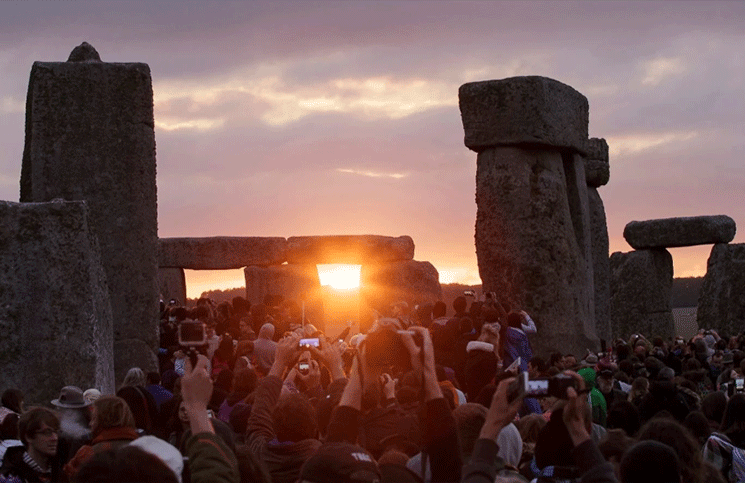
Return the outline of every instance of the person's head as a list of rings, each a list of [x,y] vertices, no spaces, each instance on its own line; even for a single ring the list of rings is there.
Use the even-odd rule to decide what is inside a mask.
[[[722,351],[716,351],[711,357],[710,364],[713,368],[720,369],[722,368],[723,355]]]
[[[268,339],[272,339],[274,335],[275,328],[273,324],[271,323],[266,323],[261,326],[261,328],[258,336],[259,338]]]
[[[149,371],[146,376],[148,386],[149,385],[159,385],[161,381],[161,379],[160,374],[156,371]]]
[[[633,437],[640,427],[641,423],[639,412],[635,405],[626,400],[621,400],[613,403],[613,405],[609,408],[607,418],[607,428],[612,429],[616,428],[624,431],[628,436]]]
[[[23,392],[18,389],[11,388],[4,391],[1,398],[2,406],[14,412],[19,414],[23,412],[23,408],[24,398]]]
[[[608,429],[605,435],[598,444],[598,448],[605,459],[613,465],[617,477],[620,481],[620,463],[624,454],[635,443],[634,439],[628,436],[626,432],[621,429]]]
[[[638,443],[631,447],[624,455],[621,461],[620,469],[621,483],[678,483],[692,481],[683,479],[684,474],[681,470],[680,461],[673,448],[661,442],[646,440]]]
[[[446,304],[442,301],[438,300],[434,305],[432,311],[432,317],[435,319],[446,316]]]
[[[136,428],[134,417],[126,401],[116,396],[104,396],[93,402],[93,410],[91,422],[91,428],[94,435],[100,434],[103,430],[122,427],[126,427],[134,429]]]
[[[55,456],[57,451],[58,435],[60,428],[60,422],[57,416],[49,409],[38,407],[32,407],[22,414],[18,422],[18,433],[21,441],[28,451],[32,453],[40,454],[47,457],[51,457]]]
[[[563,358],[563,368],[566,369],[570,369],[576,366],[577,365],[577,361],[576,357],[572,354],[566,354]]]
[[[81,466],[74,478],[74,483],[117,483],[123,481],[134,483],[149,483],[155,481],[167,483],[179,483],[179,479],[171,468],[158,457],[136,446],[126,445],[118,449],[113,449],[96,452]]]
[[[467,403],[459,406],[452,412],[455,419],[461,455],[463,461],[468,461],[473,451],[475,443],[478,438],[486,417],[487,412],[487,408],[479,404],[473,403]]]
[[[241,369],[236,371],[233,378],[233,391],[237,393],[249,393],[253,392],[257,384],[257,376],[254,370],[246,368],[247,369]]]
[[[712,431],[707,418],[701,411],[691,411],[684,419],[683,424],[697,440],[702,447],[706,442]]]
[[[364,448],[348,443],[342,442],[324,443],[313,456],[305,462],[300,471],[300,481],[311,483],[328,483],[345,482],[372,483],[381,481],[380,469],[371,455]]]
[[[545,362],[542,358],[538,356],[535,356],[528,361],[528,366],[529,378],[534,379],[540,377],[545,371],[547,367]]]
[[[720,432],[740,440],[745,440],[745,412],[745,394],[737,393],[730,397],[727,402],[722,421]],[[739,445],[739,442],[734,444]]]
[[[521,328],[522,322],[522,317],[520,313],[516,312],[510,312],[507,317],[507,325],[510,327],[517,328]]]
[[[702,412],[710,422],[714,422],[717,426],[721,426],[727,404],[727,397],[722,391],[716,391],[710,393],[703,397],[701,407]]]
[[[281,397],[276,405],[272,415],[272,419],[273,425],[277,439],[281,442],[297,442],[306,439],[316,438],[318,434],[317,417],[315,409],[307,397],[301,394],[288,394]]]
[[[515,423],[522,439],[524,443],[536,443],[540,432],[546,424],[546,420],[542,415],[531,413],[521,418]]]
[[[146,386],[146,377],[144,372],[138,367],[134,367],[129,369],[123,381],[122,386]]]
[[[467,305],[467,302],[464,296],[457,296],[453,302],[453,307],[455,311],[457,314],[461,314],[465,313]]]
[[[703,483],[703,460],[701,450],[697,442],[687,429],[672,418],[655,417],[649,421],[639,430],[638,437],[639,441],[653,440],[668,446],[673,449],[681,464],[681,479],[687,483]],[[661,483],[662,480],[656,479],[656,483]]]
[[[605,395],[610,394],[612,391],[615,383],[614,372],[610,369],[603,369],[598,371],[597,376],[597,386],[601,393]]]

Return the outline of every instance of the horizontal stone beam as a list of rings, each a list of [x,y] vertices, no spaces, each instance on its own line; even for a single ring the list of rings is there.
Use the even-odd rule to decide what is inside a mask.
[[[733,219],[725,215],[710,216],[684,217],[650,220],[646,221],[632,221],[626,225],[623,235],[627,242],[635,249],[667,248],[691,246],[721,243],[728,243],[733,240],[736,232],[736,225]]]
[[[465,135],[464,143],[469,149],[479,152],[496,146],[530,144],[572,149],[582,154],[586,154],[586,144],[588,139],[589,107],[587,98],[570,86],[549,78],[537,76],[525,76],[504,79],[467,83],[459,88],[459,103]]]
[[[391,237],[374,235],[338,235],[334,236],[314,236],[292,237],[288,238],[287,262],[293,264],[330,264],[334,263],[351,264],[373,263],[412,260],[414,256],[414,242],[410,236]]]
[[[280,265],[286,261],[287,247],[287,239],[279,237],[210,237],[206,238],[161,238],[159,245],[159,267],[164,268],[180,268],[200,270],[217,270],[242,268],[251,265],[261,266]]]

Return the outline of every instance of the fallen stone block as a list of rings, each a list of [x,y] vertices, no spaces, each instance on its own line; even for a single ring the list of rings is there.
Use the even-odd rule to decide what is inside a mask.
[[[209,237],[205,238],[160,238],[159,243],[159,265],[162,269],[167,267],[200,270],[212,270],[237,269],[252,265],[259,266],[280,265],[286,261],[288,245],[286,238],[276,237]]]
[[[360,264],[412,260],[414,256],[414,243],[411,237],[407,236],[393,237],[373,235],[338,235],[336,236],[314,236],[290,237],[288,241],[287,262],[297,264],[335,264]]]
[[[626,225],[623,235],[627,242],[635,249],[669,248],[721,243],[727,243],[733,240],[736,232],[736,225],[733,219],[725,215],[710,216],[682,217],[641,221],[632,221]]]
[[[571,87],[553,79],[537,76],[524,76],[504,79],[467,83],[459,88],[459,102],[463,126],[465,131],[465,146],[477,152],[496,146],[527,144],[569,149],[585,154],[588,137],[589,105],[586,97]]]

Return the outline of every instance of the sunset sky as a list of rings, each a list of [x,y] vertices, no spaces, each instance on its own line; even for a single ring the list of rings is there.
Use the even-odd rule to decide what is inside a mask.
[[[479,283],[474,243],[476,154],[465,147],[457,97],[458,87],[465,82],[538,74],[567,83],[589,98],[591,137],[604,137],[610,145],[611,179],[600,191],[607,213],[611,252],[632,250],[621,236],[628,221],[679,216],[727,214],[741,226],[734,242],[745,243],[745,2],[614,2],[388,1],[335,2],[41,1],[0,1],[0,199],[18,201],[28,77],[33,61],[65,61],[73,47],[88,40],[107,62],[145,62],[151,67],[154,91],[158,174],[159,237],[280,236],[339,234],[411,235],[416,245],[415,259],[433,262],[444,282]],[[672,250],[676,276],[703,275],[711,246]],[[189,272],[190,297],[211,286],[223,288],[243,285],[242,270],[219,274]]]

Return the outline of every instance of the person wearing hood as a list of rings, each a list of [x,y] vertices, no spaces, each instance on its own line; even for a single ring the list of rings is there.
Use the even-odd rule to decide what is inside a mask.
[[[592,415],[592,420],[594,423],[605,427],[607,422],[607,406],[606,401],[603,395],[598,389],[596,383],[597,376],[595,370],[588,367],[586,367],[579,370],[578,373],[585,381],[586,387],[590,389],[589,394],[589,400],[591,405]]]

